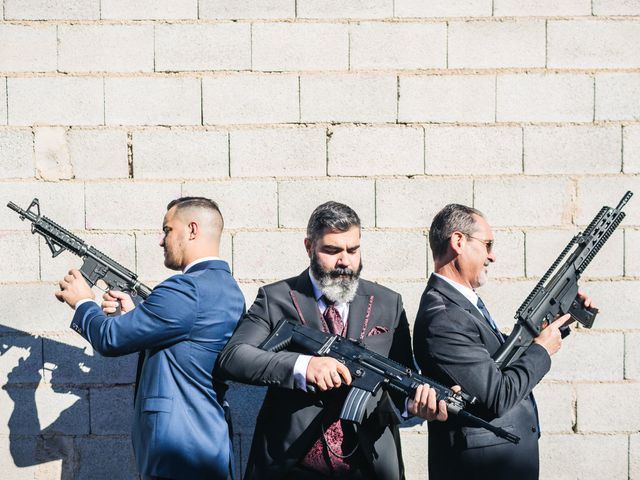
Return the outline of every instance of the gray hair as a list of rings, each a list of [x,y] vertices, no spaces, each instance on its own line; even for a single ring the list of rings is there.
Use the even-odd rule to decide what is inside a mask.
[[[354,210],[344,204],[333,201],[329,201],[320,205],[314,210],[309,219],[307,227],[307,239],[309,239],[312,245],[327,231],[332,231],[345,232],[356,225],[359,229],[361,225],[360,219]]]
[[[475,215],[484,218],[484,215],[478,210],[474,208],[459,204],[447,204],[441,211],[437,213],[432,222],[429,232],[429,242],[434,258],[441,258],[446,254],[450,237],[457,231],[467,235],[472,235],[476,230],[476,220],[472,217]]]

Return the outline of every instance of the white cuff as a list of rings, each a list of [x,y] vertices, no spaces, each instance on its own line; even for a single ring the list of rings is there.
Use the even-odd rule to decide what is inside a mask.
[[[76,303],[75,308],[77,308],[83,304],[89,302],[93,302],[100,306],[95,300],[89,298],[85,298],[80,300]]]
[[[301,390],[306,391],[306,374],[308,366],[312,356],[304,355],[299,355],[294,366],[293,376],[294,378],[294,385]]]

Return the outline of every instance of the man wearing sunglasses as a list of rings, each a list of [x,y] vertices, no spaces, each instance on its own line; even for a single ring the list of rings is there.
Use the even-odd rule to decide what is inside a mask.
[[[475,289],[487,282],[488,267],[497,260],[493,250],[494,235],[482,212],[459,204],[449,204],[434,217],[429,233],[429,240],[435,263],[435,270],[422,297],[414,328],[414,351],[417,362],[424,374],[446,385],[459,384],[464,392],[479,399],[469,411],[520,437],[520,444],[514,445],[484,429],[466,426],[455,416],[444,422],[429,422],[429,479],[506,479],[531,480],[539,478],[538,444],[539,432],[538,414],[532,390],[550,369],[552,356],[561,346],[561,328],[569,321],[569,315],[562,316],[545,328],[521,357],[502,371],[491,358],[505,340]],[[586,306],[591,306],[591,300],[582,296]]]

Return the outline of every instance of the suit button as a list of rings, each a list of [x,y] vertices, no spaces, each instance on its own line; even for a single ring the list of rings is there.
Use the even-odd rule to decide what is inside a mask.
[[[538,429],[534,426],[533,427],[532,425],[531,430],[534,434],[537,430]]]

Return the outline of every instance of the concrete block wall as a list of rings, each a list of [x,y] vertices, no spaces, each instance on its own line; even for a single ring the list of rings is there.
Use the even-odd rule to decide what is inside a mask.
[[[348,0],[29,1],[3,0],[0,13],[0,205],[11,200],[24,207],[38,196],[43,213],[131,268],[152,286],[168,276],[157,243],[166,202],[180,195],[208,195],[219,201],[227,222],[222,249],[250,305],[260,284],[299,273],[308,263],[302,244],[307,217],[317,204],[332,198],[355,207],[363,221],[363,275],[401,292],[411,322],[432,265],[426,232],[434,214],[447,202],[466,203],[484,211],[495,228],[497,258],[490,282],[481,293],[502,329],[509,331],[517,307],[568,240],[589,222],[603,204],[614,205],[626,190],[640,191],[640,4],[632,0]],[[70,310],[53,299],[57,279],[80,261],[68,253],[51,260],[47,245],[4,206],[0,213],[0,405],[0,468],[4,478],[136,478],[128,436],[135,358],[104,359],[68,328]],[[640,279],[640,199],[631,199],[626,219],[586,273],[583,283],[602,309],[593,330],[577,329],[554,360],[552,371],[537,388],[543,431],[541,442],[542,478],[640,479],[640,421],[636,399],[640,388],[640,309],[636,300]],[[237,386],[231,396],[235,405],[237,470],[247,459],[255,410],[263,391]],[[402,432],[409,479],[426,478],[426,425],[415,424]]]

